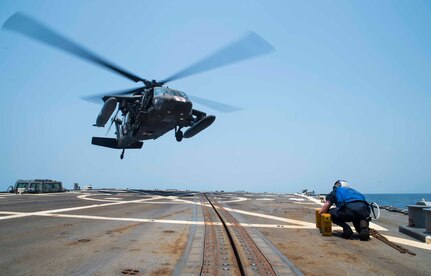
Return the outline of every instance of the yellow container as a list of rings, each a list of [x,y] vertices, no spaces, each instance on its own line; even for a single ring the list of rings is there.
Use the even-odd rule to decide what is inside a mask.
[[[321,232],[323,236],[332,236],[332,226],[331,215],[327,213],[321,215]]]
[[[321,215],[319,214],[320,208],[316,208],[318,209],[315,209],[315,216],[316,224],[316,228],[320,229],[321,227]]]

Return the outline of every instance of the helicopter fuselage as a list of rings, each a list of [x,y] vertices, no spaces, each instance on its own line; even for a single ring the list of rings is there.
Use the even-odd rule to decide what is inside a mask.
[[[130,96],[108,96],[102,97],[105,103],[97,118],[95,126],[103,127],[111,116],[114,110],[113,106],[117,106],[122,115],[122,120],[114,117],[112,123],[115,123],[116,128],[117,142],[114,148],[127,148],[144,140],[156,139],[175,128],[176,137],[178,141],[182,141],[182,135],[181,128],[186,127],[191,127],[197,122],[206,117],[205,113],[193,109],[192,103],[184,92],[164,87],[152,87],[154,88],[144,90],[141,94]]]
[[[155,139],[163,135],[176,127],[180,128],[189,126],[193,123],[192,108],[192,102],[187,97],[185,93],[174,90],[168,88],[156,87],[154,90],[153,98],[150,104],[141,108],[135,118],[135,128],[137,128],[135,135],[137,139],[144,140]],[[163,89],[164,93],[159,92]],[[147,93],[152,93],[152,91],[148,91]],[[145,101],[145,95],[142,100]],[[134,120],[130,118],[132,122]]]

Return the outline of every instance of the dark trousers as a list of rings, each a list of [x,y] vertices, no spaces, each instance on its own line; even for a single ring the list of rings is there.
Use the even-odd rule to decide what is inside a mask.
[[[342,207],[338,208],[331,208],[328,212],[331,216],[332,222],[342,227],[344,231],[349,231],[347,230],[352,228],[345,222],[353,222],[356,231],[359,233],[360,229],[359,222],[362,220],[369,220],[370,216],[370,210],[366,202],[353,202],[352,203],[348,203]]]

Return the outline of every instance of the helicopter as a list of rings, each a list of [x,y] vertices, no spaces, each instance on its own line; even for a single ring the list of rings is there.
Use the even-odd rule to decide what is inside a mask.
[[[189,95],[181,91],[164,86],[169,82],[173,81],[267,53],[274,50],[273,46],[253,31],[238,40],[232,42],[219,50],[195,63],[160,81],[142,78],[122,68],[90,51],[41,23],[35,19],[20,12],[17,12],[8,18],[3,25],[4,29],[11,30],[92,63],[114,72],[130,80],[143,84],[139,87],[107,94],[90,96],[82,99],[92,102],[98,102],[103,101],[103,105],[96,119],[95,127],[105,127],[111,118],[108,132],[114,124],[116,138],[100,137],[92,137],[92,145],[122,150],[120,157],[123,160],[126,149],[141,149],[145,140],[154,140],[174,129],[176,141],[180,142],[185,138],[191,138],[208,127],[215,121],[216,117],[194,108],[192,101],[222,112],[229,112],[239,110],[240,108],[211,100]],[[121,117],[117,116],[121,111]]]

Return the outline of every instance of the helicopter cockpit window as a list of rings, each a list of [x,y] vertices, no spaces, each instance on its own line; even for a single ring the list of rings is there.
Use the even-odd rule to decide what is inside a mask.
[[[168,90],[164,87],[155,87],[154,90],[154,96],[162,96],[166,94],[166,90]]]
[[[187,95],[183,92],[176,90],[171,89],[163,87],[155,87],[154,90],[154,96],[161,96],[166,95],[184,97],[182,98],[188,99]]]
[[[183,92],[179,91],[176,91],[178,95],[178,96],[182,97],[186,99],[188,99],[187,95]]]

